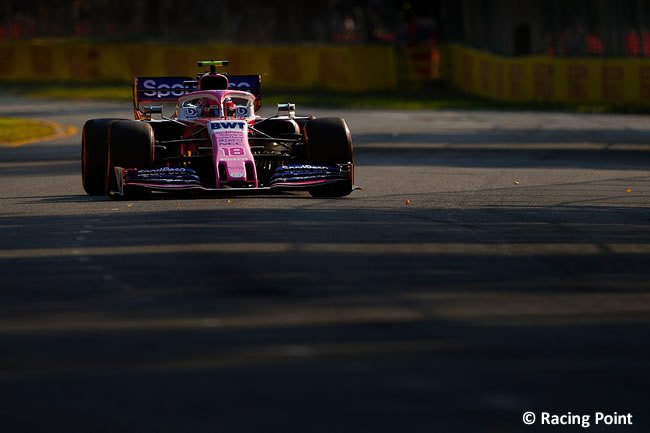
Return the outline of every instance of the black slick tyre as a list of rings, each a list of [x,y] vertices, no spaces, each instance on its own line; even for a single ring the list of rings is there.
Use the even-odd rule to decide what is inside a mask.
[[[344,119],[340,118],[319,118],[305,122],[304,131],[306,140],[307,156],[308,163],[314,165],[320,165],[335,166],[339,164],[354,163],[352,140],[349,129]],[[352,180],[340,182],[318,186],[311,189],[310,194],[315,197],[339,197],[349,195],[353,189]]]
[[[153,130],[149,124],[141,121],[122,120],[114,122],[111,126],[109,133],[109,141],[107,162],[105,166],[106,188],[106,193],[110,192],[111,187],[117,187],[115,177],[114,168],[118,167],[134,169],[148,169],[152,168],[154,160],[154,134]]]
[[[81,161],[82,181],[83,187],[87,194],[92,195],[104,195],[106,187],[105,182],[106,182],[105,175],[108,151],[108,136],[111,125],[119,119],[93,119],[85,122],[82,132]]]

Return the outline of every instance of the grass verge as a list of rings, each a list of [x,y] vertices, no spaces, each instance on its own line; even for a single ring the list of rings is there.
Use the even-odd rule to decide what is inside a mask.
[[[39,138],[52,136],[56,131],[52,124],[41,122],[34,120],[0,117],[0,145],[10,145],[30,140],[34,140]]]
[[[130,101],[132,96],[130,83],[88,83],[66,82],[58,83],[36,82],[5,82],[0,84],[0,89],[6,92],[17,95],[36,98],[44,98],[74,100],[101,100],[124,101]]]
[[[559,111],[601,113],[650,113],[650,105],[636,104],[607,104],[603,103],[587,104],[519,102],[505,102],[491,100],[463,93],[448,86],[443,82],[434,82],[422,89],[379,92],[347,93],[322,90],[268,89],[263,91],[263,104],[268,105],[290,102],[305,106],[337,108],[423,110],[424,109],[475,109],[508,110]],[[131,101],[131,83],[84,83],[6,82],[0,84],[0,89],[14,94],[38,98],[124,101]]]

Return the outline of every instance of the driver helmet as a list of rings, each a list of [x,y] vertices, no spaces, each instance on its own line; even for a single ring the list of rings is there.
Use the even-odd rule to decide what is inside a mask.
[[[224,109],[228,115],[229,116],[234,116],[236,112],[235,106],[231,98],[227,96],[224,100]]]

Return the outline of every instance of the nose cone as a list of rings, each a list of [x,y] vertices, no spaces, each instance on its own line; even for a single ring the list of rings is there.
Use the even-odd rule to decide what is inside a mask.
[[[246,170],[244,161],[231,161],[226,163],[226,170],[228,181],[247,181],[246,176]]]
[[[213,149],[214,162],[216,167],[217,185],[222,186],[231,182],[244,182],[258,186],[256,173],[253,155],[248,140],[248,124],[244,121],[238,120],[230,121],[220,120],[209,122],[209,126]]]

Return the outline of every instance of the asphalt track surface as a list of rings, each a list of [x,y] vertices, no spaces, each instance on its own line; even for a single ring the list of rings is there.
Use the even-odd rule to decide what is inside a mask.
[[[415,112],[313,110],[319,116],[342,114],[349,122],[355,142],[359,191],[343,199],[314,199],[302,193],[263,197],[168,198],[145,201],[116,201],[84,195],[80,181],[79,136],[0,150],[0,429],[4,432],[522,432],[578,431],[581,426],[524,426],[521,416],[525,411],[592,415],[590,431],[649,432],[648,391],[650,387],[650,117],[642,116],[460,111]],[[0,114],[51,120],[80,128],[87,118],[131,116],[129,103],[28,101],[4,96]],[[592,424],[595,411],[633,415],[633,425],[613,427]]]

